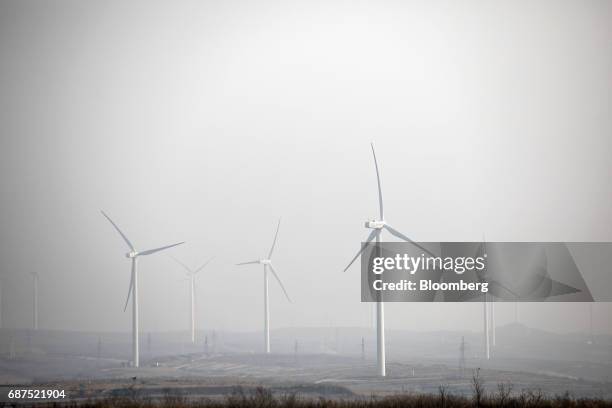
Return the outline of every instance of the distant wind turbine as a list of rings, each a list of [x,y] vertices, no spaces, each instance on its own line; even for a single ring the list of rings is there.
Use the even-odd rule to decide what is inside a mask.
[[[208,261],[198,268],[194,270],[190,268],[185,264],[176,258],[171,256],[172,259],[182,267],[184,268],[188,276],[190,283],[190,318],[191,340],[192,343],[195,343],[195,283],[196,275],[202,270],[211,262],[213,258],[209,259]]]
[[[436,256],[425,248],[419,245],[411,239],[389,225],[384,219],[383,198],[382,194],[380,173],[375,152],[374,144],[372,141],[371,146],[377,177],[380,220],[365,221],[365,227],[372,230],[366,240],[367,244],[375,239],[377,243],[380,242],[380,237],[383,229],[385,229],[394,236],[400,239],[411,243],[422,250],[433,256]],[[384,318],[384,302],[379,298],[376,303],[377,309],[377,361],[378,372],[380,376],[386,376],[385,341]],[[357,253],[344,270],[346,272],[354,262],[361,254],[366,247],[364,245]]]
[[[496,346],[496,331],[495,310],[495,304],[496,302],[494,300],[490,302],[491,310],[491,339],[492,347],[495,348]]]
[[[183,244],[183,242],[143,251],[137,251],[127,237],[111,219],[101,210],[103,216],[108,220],[123,239],[131,251],[126,254],[127,258],[131,259],[131,277],[126,302],[124,307],[124,311],[126,310],[131,294],[132,296],[132,310],[133,308],[132,321],[133,361],[133,367],[139,367],[139,323],[138,319],[139,315],[138,308],[138,286],[137,263],[137,258],[141,256],[145,256]]]
[[[520,323],[519,322],[518,307],[518,298],[519,297],[515,296],[514,305],[514,319],[516,324]]]
[[[2,312],[3,308],[2,310],[2,279],[0,276],[0,329],[4,328],[3,327],[3,323],[2,316],[3,318]]]
[[[289,302],[292,302],[283,284],[272,265],[271,257],[277,241],[280,224],[280,218],[279,220],[276,232],[272,246],[266,259],[263,259],[240,263],[236,265],[259,264],[263,265],[264,277],[264,326],[265,348],[265,353],[270,353],[270,327],[269,322],[270,318],[269,307],[268,282],[268,269],[270,270],[278,282],[286,297]]]
[[[494,277],[490,276],[486,266],[482,272],[476,272],[478,282],[487,282],[489,290],[484,293],[483,303],[484,337],[484,355],[485,359],[489,360],[491,356],[491,348],[496,346],[496,333],[495,310],[495,300],[489,300],[489,296],[499,298],[501,293],[508,293],[512,295],[516,298],[517,294]],[[487,255],[487,248],[486,241],[483,236],[483,241],[478,250],[477,255],[481,253],[485,258]]]
[[[484,352],[486,360],[490,360],[490,348],[489,325],[489,319],[487,314],[488,310],[488,305],[487,294],[485,291],[483,304],[484,306],[484,317],[483,315],[484,321]]]
[[[589,303],[589,328],[590,336],[588,342],[588,344],[594,344],[593,324],[593,302]]]
[[[483,330],[484,340],[484,356],[486,360],[490,360],[490,352],[491,348],[490,339],[490,318],[488,315],[489,307],[488,296],[488,292],[485,292],[483,302],[483,316],[484,326]],[[477,274],[479,281],[484,282],[488,282],[488,271],[486,267],[479,276],[477,272]],[[487,256],[486,241],[483,235],[483,242],[479,248],[483,253],[483,257]],[[497,282],[493,281],[488,283],[497,284],[503,286]]]
[[[38,305],[38,300],[39,294],[38,296],[39,291],[38,290],[39,276],[37,272],[32,272],[31,274],[33,278],[33,330],[37,330],[39,326]]]

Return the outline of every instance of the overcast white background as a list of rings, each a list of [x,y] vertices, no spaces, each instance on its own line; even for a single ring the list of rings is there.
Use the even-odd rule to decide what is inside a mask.
[[[271,282],[272,327],[325,326],[369,326],[369,306],[360,303],[358,264],[345,274],[341,272],[367,234],[362,222],[377,215],[376,182],[369,142],[375,140],[381,168],[387,221],[417,241],[477,240],[612,241],[612,97],[612,3],[608,1],[408,1],[351,2],[143,1],[0,1],[0,272],[2,277],[4,326],[29,327],[31,319],[31,271],[40,272],[40,324],[42,328],[129,331],[131,314],[122,312],[129,281],[129,264],[124,243],[98,211],[104,209],[140,249],[186,240],[173,254],[194,267],[213,255],[217,257],[198,279],[198,326],[226,330],[261,330],[263,315],[261,267],[234,267],[234,263],[264,257],[270,247],[278,217],[283,217],[274,263],[295,303],[288,305],[276,283]],[[142,258],[140,265],[142,330],[184,330],[188,323],[188,289],[180,268],[164,255]],[[432,330],[481,330],[480,304],[389,304],[386,323],[389,329]],[[540,304],[520,307],[520,322],[554,331],[588,330],[588,304]],[[595,331],[612,333],[611,306],[595,304]],[[500,325],[514,320],[512,303],[497,308]],[[584,277],[594,291],[612,289],[612,281],[594,282]]]

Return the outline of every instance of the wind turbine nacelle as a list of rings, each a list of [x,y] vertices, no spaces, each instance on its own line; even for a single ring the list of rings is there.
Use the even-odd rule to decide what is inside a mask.
[[[133,251],[125,254],[126,258],[136,258],[138,254],[136,251]]]
[[[265,259],[261,260],[260,259],[259,263],[265,265],[269,265],[271,264],[271,260]]]
[[[383,221],[372,220],[370,221],[366,221],[365,223],[365,227],[371,229],[381,229],[385,226],[385,222]]]

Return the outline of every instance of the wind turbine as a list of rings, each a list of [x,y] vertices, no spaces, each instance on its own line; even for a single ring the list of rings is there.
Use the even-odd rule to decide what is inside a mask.
[[[283,284],[272,265],[271,257],[274,250],[277,239],[280,226],[280,218],[279,220],[276,232],[272,246],[266,259],[263,259],[240,263],[236,265],[259,264],[263,265],[264,277],[264,326],[265,348],[265,353],[270,353],[270,329],[269,322],[270,318],[269,307],[268,280],[268,268],[278,282],[287,299],[290,303],[292,302]]]
[[[383,198],[382,193],[380,175],[375,151],[374,144],[372,141],[371,146],[376,171],[378,188],[379,212],[380,220],[365,221],[365,227],[372,230],[366,239],[367,244],[375,239],[378,244],[383,228],[394,236],[400,239],[411,243],[422,250],[433,256],[436,256],[425,248],[419,245],[408,237],[392,227],[388,225],[384,218]],[[385,341],[384,318],[384,302],[379,298],[376,303],[377,319],[377,365],[379,376],[386,376]],[[344,270],[345,273],[354,262],[361,254],[366,247],[364,245],[357,253]]]
[[[194,270],[190,268],[185,264],[176,258],[171,256],[172,259],[185,269],[188,276],[190,283],[190,302],[191,340],[195,345],[195,283],[196,275],[208,265],[212,260],[212,258],[198,268]]]
[[[101,210],[102,215],[109,221],[123,239],[131,251],[126,253],[126,257],[131,259],[131,277],[126,302],[124,307],[124,311],[126,310],[131,294],[132,296],[132,325],[133,359],[133,367],[139,367],[139,323],[138,319],[139,315],[138,308],[138,286],[137,263],[138,257],[148,255],[167,249],[183,244],[183,242],[138,252],[127,237],[111,219]]]
[[[39,276],[37,272],[32,272],[31,274],[33,278],[33,329],[36,330],[38,329],[38,290]]]
[[[483,345],[484,347],[484,356],[486,360],[489,360],[491,356],[491,348],[496,346],[495,300],[489,302],[489,292],[491,292],[490,296],[500,298],[499,294],[501,290],[514,296],[516,300],[518,295],[494,277],[489,276],[489,272],[486,266],[482,272],[476,272],[478,282],[487,282],[489,285],[489,291],[484,293],[483,303],[484,339]],[[482,256],[487,256],[487,248],[486,241],[483,236],[483,241],[478,249],[477,256],[482,250]]]
[[[484,341],[484,349],[486,361],[490,359],[490,348],[489,325],[489,319],[487,314],[488,308],[488,303],[487,294],[485,291],[483,304],[484,306]]]

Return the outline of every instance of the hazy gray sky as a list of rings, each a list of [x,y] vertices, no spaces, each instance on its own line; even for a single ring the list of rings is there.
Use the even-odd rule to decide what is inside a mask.
[[[47,328],[129,331],[130,314],[122,311],[130,277],[125,245],[98,211],[103,208],[141,249],[185,239],[174,254],[194,267],[215,254],[216,259],[197,281],[199,326],[238,330],[261,330],[263,314],[261,267],[236,267],[232,264],[265,256],[270,247],[278,217],[284,217],[274,261],[295,303],[288,305],[277,285],[271,282],[272,326],[370,325],[369,305],[360,304],[358,265],[344,275],[341,271],[366,235],[362,222],[377,215],[376,181],[368,142],[377,142],[388,222],[413,238],[422,241],[481,240],[584,241],[612,241],[612,103],[612,3],[608,1],[390,1],[368,2],[322,1],[0,1],[0,272],[3,278],[4,323],[10,327],[28,327],[31,319],[30,271],[40,272],[40,325]],[[174,330],[188,328],[188,288],[179,267],[162,254],[140,261],[142,330]],[[480,329],[481,305],[392,304],[387,307],[387,326],[392,329]],[[587,304],[521,306],[522,322],[555,331],[587,329]],[[595,305],[596,329],[612,333],[611,306]],[[512,304],[498,307],[498,322],[513,321]]]

